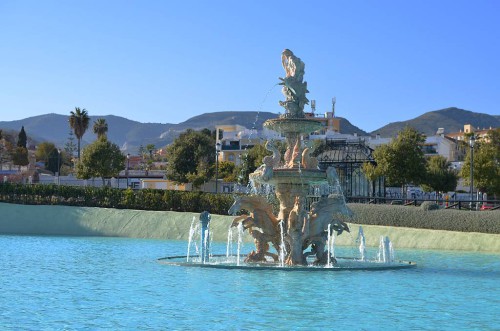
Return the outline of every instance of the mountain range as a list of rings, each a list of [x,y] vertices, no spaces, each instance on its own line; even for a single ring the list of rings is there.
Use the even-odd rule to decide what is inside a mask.
[[[165,146],[170,143],[182,132],[189,128],[196,130],[207,128],[213,130],[216,125],[227,125],[238,124],[248,128],[261,129],[264,122],[269,119],[276,118],[278,114],[267,112],[252,112],[229,111],[221,112],[205,113],[191,118],[179,124],[143,123],[113,115],[97,116],[90,116],[89,128],[83,137],[82,142],[84,146],[97,138],[92,131],[93,122],[99,118],[104,118],[108,124],[108,139],[119,145],[124,150],[135,153],[141,145],[153,144],[158,148]],[[412,126],[425,135],[434,135],[439,128],[444,128],[446,132],[457,132],[463,129],[463,124],[471,124],[478,128],[500,127],[500,115],[491,115],[473,112],[453,107],[429,112],[410,120],[391,123],[371,132],[365,132],[344,118],[339,118],[341,132],[351,134],[355,133],[359,136],[374,135],[378,134],[382,137],[392,137],[400,130],[406,126]],[[68,116],[57,114],[46,114],[13,121],[0,121],[0,129],[9,132],[18,132],[23,125],[29,138],[36,143],[49,140],[62,148],[68,140],[70,129],[68,122]]]
[[[443,128],[446,133],[458,132],[463,129],[465,124],[471,124],[473,127],[481,129],[500,128],[500,115],[491,115],[469,111],[454,107],[427,112],[422,115],[410,120],[390,123],[370,133],[373,135],[379,134],[382,137],[393,137],[399,131],[406,126],[410,126],[414,128],[418,131],[428,136],[434,135],[439,128]]]

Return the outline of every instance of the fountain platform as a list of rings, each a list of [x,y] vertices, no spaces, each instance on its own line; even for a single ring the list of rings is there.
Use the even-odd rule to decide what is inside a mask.
[[[322,128],[325,125],[321,122],[305,118],[292,118],[288,117],[284,118],[268,119],[263,125],[268,129],[286,134],[310,132],[316,131]]]
[[[200,263],[200,256],[193,256],[191,261],[187,261],[187,256],[174,256],[159,258],[158,262],[162,264],[176,266],[221,269],[258,270],[289,271],[326,272],[353,271],[372,271],[395,270],[414,268],[418,265],[410,261],[397,261],[389,263],[374,261],[362,261],[358,259],[350,257],[336,257],[337,264],[330,266],[318,266],[312,265],[312,259],[310,265],[306,266],[291,266],[287,265],[283,266],[278,263],[271,262],[251,263],[242,262],[238,264],[235,256],[227,257],[224,255],[215,255],[210,257],[210,262]],[[242,261],[247,255],[240,255]]]

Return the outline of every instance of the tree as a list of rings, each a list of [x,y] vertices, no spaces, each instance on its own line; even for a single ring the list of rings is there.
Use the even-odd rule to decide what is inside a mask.
[[[105,119],[101,118],[100,118],[95,121],[94,120],[93,129],[93,133],[96,134],[98,139],[102,137],[106,137],[106,135],[108,131],[108,124],[107,124]]]
[[[71,166],[69,167],[73,168],[73,164],[74,160],[73,161],[74,156],[74,152],[77,151],[77,147],[74,142],[74,134],[72,130],[70,130],[69,133],[68,141],[66,143],[64,147],[65,155],[67,159],[66,162]]]
[[[26,133],[24,129],[24,126],[22,126],[21,130],[19,133],[18,137],[17,146],[20,147],[27,148],[27,137]]]
[[[27,148],[18,146],[14,149],[13,150],[11,155],[13,162],[14,165],[18,165],[19,167],[29,165],[28,152]]]
[[[141,144],[139,147],[138,152],[140,156],[141,154],[141,157],[143,157],[145,152],[145,149],[143,145]]]
[[[238,169],[235,164],[235,163],[227,161],[220,161],[218,165],[218,177],[223,179],[226,182],[235,182],[237,181],[238,173]]]
[[[480,191],[497,196],[500,195],[500,128],[488,131],[488,138],[484,141],[477,141],[474,147],[474,175],[474,186]],[[463,179],[464,179],[466,184],[471,182],[470,181],[471,152],[469,148],[460,174]]]
[[[60,169],[63,163],[63,156],[60,150],[59,150],[55,148],[49,152],[47,161],[44,168],[54,173],[60,173]]]
[[[208,180],[213,176],[212,166],[215,161],[215,141],[209,130],[203,131],[196,131],[190,129],[180,134],[178,138],[171,144],[167,148],[167,156],[169,161],[167,166],[166,177],[170,180],[180,183],[185,183],[192,182],[195,186]]]
[[[12,160],[13,150],[13,143],[14,139],[13,139],[12,135],[7,132],[4,132],[0,130],[0,171],[2,168],[4,163]]]
[[[455,170],[451,169],[451,163],[447,161],[445,157],[438,155],[430,157],[427,161],[427,174],[425,179],[422,184],[422,188],[427,192],[435,191],[440,192],[447,192],[455,190],[458,182],[458,178],[457,174]]]
[[[5,152],[5,145],[3,139],[3,133],[1,129],[0,131],[0,170],[2,170],[4,159],[6,153]]]
[[[35,159],[39,161],[43,161],[45,164],[45,168],[47,169],[50,157],[51,157],[51,153],[55,151],[57,152],[57,150],[53,142],[43,142],[39,144],[38,144],[36,148],[35,155]]]
[[[146,144],[146,149],[149,153],[149,157],[152,161],[153,157],[153,151],[155,151],[155,149],[156,149],[154,144],[148,144],[147,146]]]
[[[372,186],[372,196],[375,196],[375,182],[379,177],[383,176],[382,172],[382,168],[377,166],[376,164],[369,162],[365,162],[362,166],[362,170],[366,178],[371,182]]]
[[[417,132],[414,128],[407,127],[398,132],[398,136],[387,145],[382,145],[376,148],[373,155],[378,167],[381,167],[379,172],[384,175],[389,186],[401,186],[403,195],[406,192],[405,187],[409,184],[419,185],[425,177],[426,171],[426,161],[421,146],[425,141],[424,136]]]
[[[120,171],[124,169],[125,156],[121,152],[119,148],[116,144],[110,142],[103,137],[103,138],[97,140],[83,149],[81,161],[76,164],[76,170],[77,178],[84,179],[89,179],[95,177],[101,177],[104,186],[106,177],[110,177],[117,176]]]
[[[79,107],[75,107],[75,110],[70,112],[69,123],[70,126],[73,130],[78,141],[78,159],[80,159],[81,144],[81,140],[88,127],[90,119],[86,110],[84,109],[80,109]]]

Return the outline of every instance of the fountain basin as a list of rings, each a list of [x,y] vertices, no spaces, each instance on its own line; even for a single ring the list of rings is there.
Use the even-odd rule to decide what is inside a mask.
[[[302,184],[313,185],[317,183],[323,183],[327,177],[325,172],[320,170],[312,169],[288,168],[279,168],[273,170],[273,177],[268,180],[268,183],[273,185],[286,184]]]
[[[356,271],[372,271],[395,270],[413,268],[418,265],[410,261],[400,261],[387,263],[375,261],[362,261],[358,259],[347,257],[336,257],[337,264],[333,266],[316,266],[312,265],[312,260],[310,260],[310,265],[304,266],[283,266],[278,263],[273,262],[263,263],[248,263],[242,262],[237,264],[235,255],[229,258],[224,255],[216,255],[211,257],[209,262],[204,263],[198,262],[201,259],[197,256],[193,256],[191,261],[187,262],[187,256],[172,256],[160,258],[157,261],[162,264],[175,266],[204,268],[225,269],[254,270],[300,271],[315,272]],[[247,256],[242,254],[240,257],[241,261]]]
[[[300,118],[277,118],[275,119],[270,119],[264,122],[264,127],[271,130],[282,133],[286,134],[297,133],[295,134],[304,133],[308,133],[316,131],[322,128],[325,125],[321,122],[312,119]]]

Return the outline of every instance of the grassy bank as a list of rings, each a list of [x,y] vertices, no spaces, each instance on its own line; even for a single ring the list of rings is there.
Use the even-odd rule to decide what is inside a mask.
[[[58,206],[36,206],[0,203],[0,234],[87,236],[103,236],[187,240],[190,225],[194,217],[197,221],[199,213],[185,213],[166,211],[145,211],[101,208]],[[388,235],[396,248],[407,248],[474,251],[491,252],[500,253],[500,234],[445,231],[441,230],[415,229],[403,227],[392,227],[366,224],[364,217],[372,219],[379,217],[387,220],[400,214],[384,213],[384,206],[352,205],[352,209],[358,214],[354,222],[363,224],[368,246],[378,246],[380,235]],[[227,230],[232,222],[233,216],[212,215],[211,229],[215,241],[225,242],[227,236]],[[351,235],[346,234],[338,237],[336,243],[340,245],[353,245],[358,232],[358,224],[350,223]],[[251,241],[250,237],[246,236],[245,241]],[[434,218],[434,214],[430,214],[429,218]]]
[[[353,222],[361,224],[422,229],[440,230],[462,232],[475,232],[495,234],[500,234],[500,210],[484,211],[472,211],[447,209],[427,210],[425,208],[413,206],[404,206],[379,204],[375,205],[367,204],[349,204],[355,215]]]

